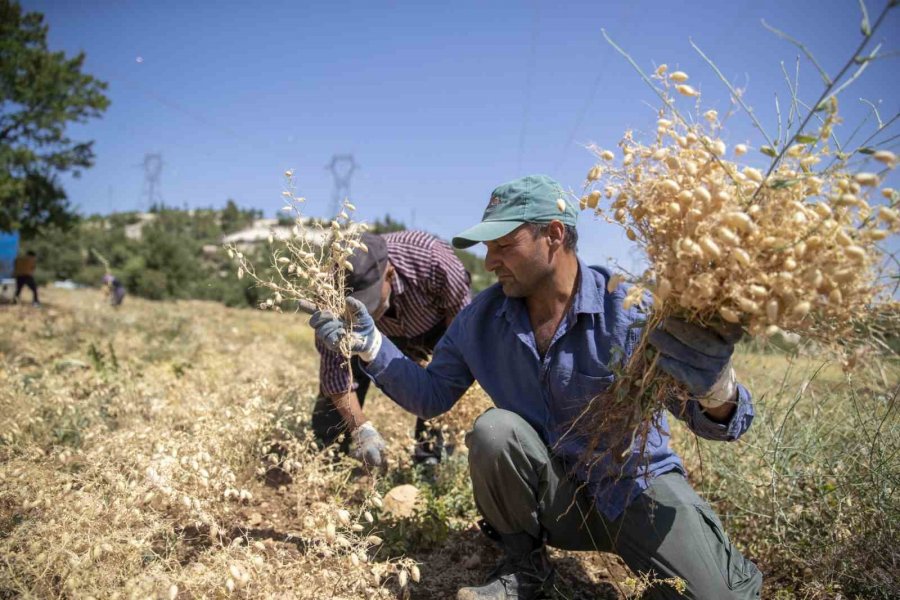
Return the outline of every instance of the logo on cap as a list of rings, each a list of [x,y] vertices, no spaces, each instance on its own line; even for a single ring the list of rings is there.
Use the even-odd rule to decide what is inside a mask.
[[[496,196],[492,196],[490,200],[489,201],[487,208],[491,208],[497,206],[501,203],[501,201],[500,197]]]

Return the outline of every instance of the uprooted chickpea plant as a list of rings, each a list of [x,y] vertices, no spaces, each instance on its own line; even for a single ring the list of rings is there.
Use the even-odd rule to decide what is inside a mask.
[[[591,440],[585,460],[591,463],[606,452],[619,459],[634,445],[644,447],[651,425],[674,394],[684,399],[688,393],[656,367],[657,357],[645,339],[669,315],[713,326],[718,322],[740,324],[751,338],[802,341],[830,354],[848,369],[868,354],[893,354],[875,317],[890,311],[898,280],[897,260],[883,249],[900,230],[900,192],[879,184],[898,162],[895,153],[878,145],[898,116],[883,123],[872,103],[879,125],[862,144],[838,138],[838,97],[878,56],[880,44],[866,54],[868,46],[894,4],[888,4],[871,27],[866,16],[861,43],[840,73],[832,79],[823,72],[824,88],[816,101],[807,105],[799,98],[798,75],[793,80],[785,73],[791,99],[784,124],[779,110],[778,135],[770,135],[714,63],[693,45],[729,89],[734,107],[727,116],[702,108],[700,92],[688,83],[689,74],[661,65],[649,76],[603,32],[608,42],[630,62],[661,100],[655,134],[646,141],[629,130],[619,143],[623,158],[617,167],[613,151],[592,147],[600,162],[589,170],[580,206],[626,229],[627,237],[643,251],[649,266],[643,274],[613,276],[608,286],[611,292],[627,280],[630,284],[623,305],[639,305],[646,316],[642,340],[627,363],[616,365],[618,377],[609,391],[594,399],[573,427]],[[746,144],[729,145],[723,138],[725,120],[737,114],[747,114],[764,140],[757,150],[771,159],[767,169],[740,165],[750,150]],[[680,97],[693,101],[693,110],[682,106]],[[841,80],[855,63],[856,72]]]

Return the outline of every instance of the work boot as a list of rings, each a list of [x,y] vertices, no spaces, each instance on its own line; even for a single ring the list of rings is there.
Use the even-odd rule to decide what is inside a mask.
[[[545,546],[527,534],[515,534],[511,535],[501,534],[502,543],[506,551],[506,557],[488,577],[487,582],[481,586],[460,588],[457,595],[457,600],[535,600],[546,586],[552,585],[554,570],[549,561]]]

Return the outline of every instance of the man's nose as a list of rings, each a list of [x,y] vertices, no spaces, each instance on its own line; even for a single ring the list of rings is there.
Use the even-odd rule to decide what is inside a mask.
[[[485,269],[492,272],[500,266],[500,262],[497,258],[496,253],[489,248],[488,249],[485,258]]]

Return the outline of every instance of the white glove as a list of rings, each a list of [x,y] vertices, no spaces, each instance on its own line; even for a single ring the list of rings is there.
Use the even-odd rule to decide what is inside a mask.
[[[718,407],[728,403],[736,403],[737,386],[735,374],[733,367],[730,362],[720,375],[707,394],[698,398],[698,401],[702,407],[709,409]]]
[[[353,445],[352,456],[361,461],[367,468],[380,467],[383,461],[382,455],[386,448],[386,445],[383,439],[370,421],[367,421],[352,432]]]

